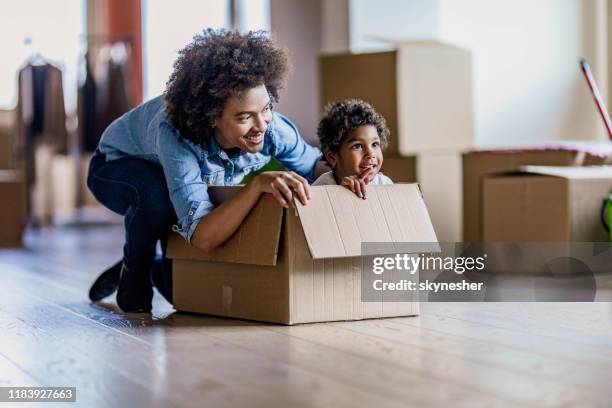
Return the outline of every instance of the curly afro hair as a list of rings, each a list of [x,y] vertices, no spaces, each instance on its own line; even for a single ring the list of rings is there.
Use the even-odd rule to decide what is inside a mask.
[[[170,125],[177,130],[181,138],[204,147],[214,134],[212,124],[221,114],[228,99],[254,87],[265,85],[272,101],[277,103],[279,90],[283,87],[290,65],[286,52],[272,41],[264,30],[241,34],[235,31],[207,29],[194,37],[192,42],[180,51],[174,66],[174,70],[167,83],[165,92],[166,116]]]
[[[389,132],[384,117],[377,113],[372,106],[363,100],[353,99],[346,100],[329,103],[325,108],[324,114],[318,126],[317,133],[320,141],[321,149],[324,152],[328,149],[336,153],[352,131],[361,126],[368,125],[375,126],[380,139],[381,146],[384,150],[387,146],[389,138]]]

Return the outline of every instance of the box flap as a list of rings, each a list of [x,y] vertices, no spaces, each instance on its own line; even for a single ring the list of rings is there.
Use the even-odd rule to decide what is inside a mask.
[[[311,199],[306,206],[297,203],[299,216],[313,259],[361,256],[361,242],[395,242],[402,243],[411,242],[418,243],[437,242],[437,238],[422,196],[418,184],[395,184],[393,185],[373,185],[368,187],[368,198],[364,200],[358,198],[344,187],[335,185],[311,187]]]
[[[171,234],[168,241],[167,257],[175,259],[213,261],[272,266],[276,264],[282,220],[283,209],[270,194],[263,194],[257,203],[247,216],[238,230],[229,239],[210,254],[204,253],[189,245],[177,234]],[[239,187],[216,187],[213,202],[220,203],[240,190]]]
[[[612,179],[612,166],[521,166],[520,170],[525,173],[551,176],[569,179]]]

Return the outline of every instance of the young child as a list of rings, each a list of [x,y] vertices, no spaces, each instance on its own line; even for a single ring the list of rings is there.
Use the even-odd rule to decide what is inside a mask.
[[[383,162],[383,151],[388,144],[389,132],[384,118],[374,110],[372,106],[361,100],[351,99],[328,104],[318,127],[318,135],[324,157],[333,170],[322,174],[312,185],[321,185],[338,184],[346,187],[362,199],[366,199],[366,184],[393,184],[392,180],[380,172]]]

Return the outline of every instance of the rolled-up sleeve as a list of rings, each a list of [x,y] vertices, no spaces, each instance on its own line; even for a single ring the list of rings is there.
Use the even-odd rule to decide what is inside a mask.
[[[196,152],[185,142],[180,141],[174,131],[166,124],[161,124],[157,142],[157,148],[159,160],[163,168],[171,200],[177,216],[179,225],[173,227],[173,230],[181,234],[186,241],[191,244],[191,239],[199,221],[213,210],[214,206],[210,200],[207,184],[202,180],[201,169]]]
[[[271,155],[289,170],[294,171],[307,179],[310,184],[314,181],[314,175],[315,165],[321,156],[321,152],[319,148],[312,146],[305,142],[295,125],[282,115],[275,112],[272,124],[272,130],[271,134],[272,140],[272,144]]]

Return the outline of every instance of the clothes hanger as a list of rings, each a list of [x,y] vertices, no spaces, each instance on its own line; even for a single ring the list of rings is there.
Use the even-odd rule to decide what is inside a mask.
[[[26,61],[26,64],[32,66],[42,66],[49,65],[49,61],[45,58],[39,50],[35,50],[35,52],[31,52],[30,55]],[[32,38],[27,36],[24,40],[24,45],[28,48],[32,49]]]

